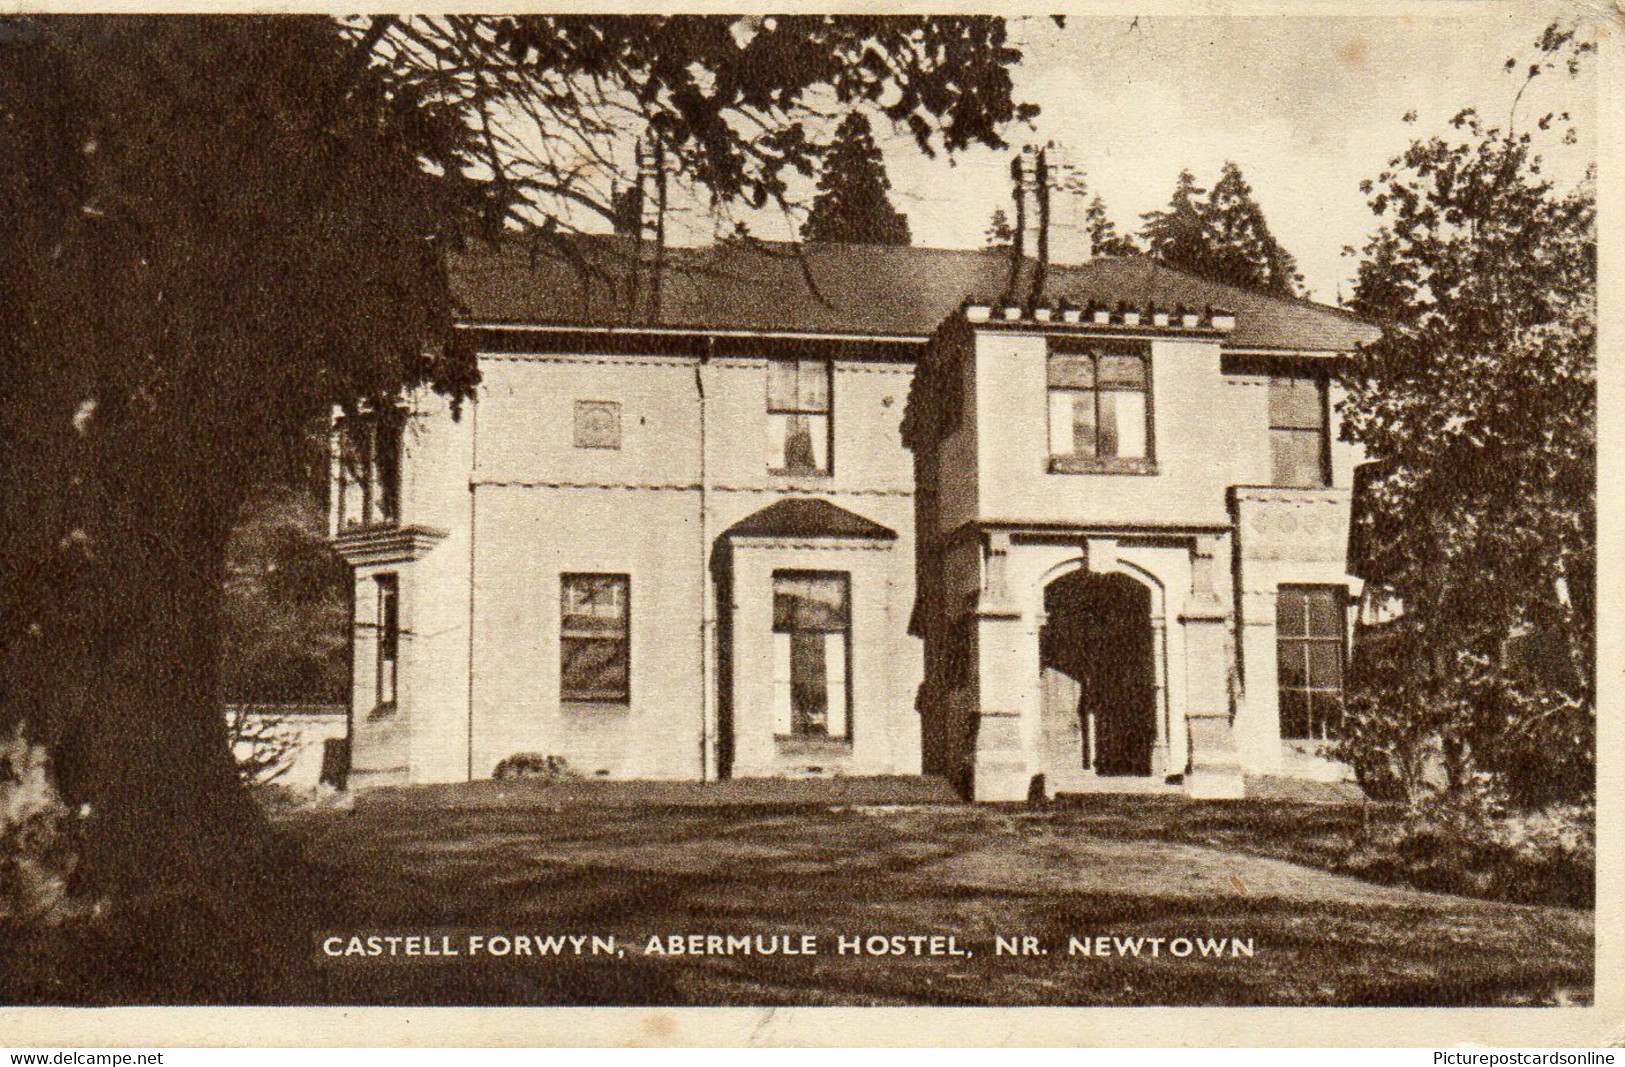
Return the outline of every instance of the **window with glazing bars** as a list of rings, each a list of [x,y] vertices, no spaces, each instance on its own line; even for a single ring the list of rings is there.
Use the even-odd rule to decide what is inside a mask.
[[[1273,486],[1316,488],[1329,486],[1329,422],[1325,379],[1303,376],[1278,376],[1271,378],[1269,388],[1269,407]]]
[[[776,473],[807,475],[829,473],[831,460],[831,398],[829,361],[817,359],[773,359],[768,364],[767,414],[769,426],[768,463],[770,470]]]
[[[561,672],[560,695],[564,702],[629,703],[629,576],[613,574],[565,574],[561,576]]]
[[[338,508],[340,530],[346,530],[393,524],[400,521],[402,459],[404,443],[405,412],[392,410],[340,418],[336,426],[339,454]]]
[[[1049,428],[1050,450],[1052,458],[1097,461],[1107,465],[1114,460],[1146,460],[1150,458],[1150,423],[1148,353],[1142,346],[1106,345],[1088,342],[1055,342],[1048,359]]]
[[[1277,590],[1277,649],[1280,728],[1282,738],[1323,740],[1336,737],[1343,711],[1347,590],[1340,586],[1283,586]]]
[[[378,709],[387,710],[395,707],[398,697],[398,677],[400,624],[398,577],[392,573],[375,576],[377,600],[376,611],[376,646],[375,703]]]
[[[850,581],[846,573],[803,571],[775,571],[773,575],[773,621],[775,733],[781,737],[850,738],[849,669],[850,637]]]

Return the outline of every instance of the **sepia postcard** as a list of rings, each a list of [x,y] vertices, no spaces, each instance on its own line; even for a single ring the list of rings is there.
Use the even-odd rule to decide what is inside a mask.
[[[1622,322],[1600,279],[1617,272],[1620,188],[1619,11],[1607,3],[1100,5],[1049,11],[547,9],[415,13],[25,10],[0,15],[0,1044],[22,1047],[485,1045],[1364,1045],[1597,1047],[1625,1042],[1620,694],[1619,364],[1598,354]]]

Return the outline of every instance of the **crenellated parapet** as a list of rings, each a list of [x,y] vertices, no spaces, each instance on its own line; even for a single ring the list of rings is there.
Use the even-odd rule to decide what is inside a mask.
[[[1235,312],[1215,307],[1189,308],[1181,304],[1168,309],[1151,302],[1140,305],[1121,300],[1114,303],[1090,298],[1081,303],[1067,299],[1018,302],[1007,300],[990,301],[973,298],[962,304],[962,314],[967,322],[979,325],[1013,325],[1025,327],[1084,327],[1140,334],[1154,331],[1159,334],[1227,334],[1236,328]]]

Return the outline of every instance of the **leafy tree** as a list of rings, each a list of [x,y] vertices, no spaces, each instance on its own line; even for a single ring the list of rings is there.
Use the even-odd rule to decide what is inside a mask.
[[[1213,274],[1212,249],[1207,230],[1206,215],[1202,201],[1205,191],[1197,185],[1195,176],[1188,168],[1180,172],[1168,208],[1146,213],[1140,238],[1148,253],[1169,266],[1206,277]]]
[[[4,214],[0,322],[8,357],[0,371],[0,575],[0,723],[50,749],[56,787],[71,807],[86,806],[84,888],[120,899],[211,886],[249,872],[266,844],[258,814],[240,791],[223,730],[218,666],[227,540],[247,490],[280,474],[329,405],[389,394],[409,382],[428,382],[459,396],[472,388],[473,363],[448,353],[452,314],[444,257],[488,202],[482,185],[464,176],[474,160],[471,131],[456,112],[438,109],[364,60],[331,20],[304,18],[36,19],[15,24],[0,57],[0,214]]]
[[[1013,102],[1008,67],[1020,58],[996,17],[524,17],[332,20],[312,17],[11,18],[0,36],[0,282],[0,542],[0,731],[20,738],[28,767],[45,767],[66,811],[79,811],[77,891],[109,899],[125,930],[242,928],[224,915],[266,889],[267,827],[238,784],[219,705],[223,586],[232,523],[247,495],[293,463],[310,424],[337,405],[356,411],[422,385],[461,400],[476,387],[476,361],[455,343],[446,257],[465,237],[517,219],[546,243],[583,211],[614,219],[617,159],[605,150],[625,134],[654,138],[666,168],[723,201],[784,202],[788,174],[809,173],[819,151],[803,132],[812,101],[873,106],[928,151],[1000,144],[999,128],[1036,110]],[[198,936],[137,938],[145,974],[197,974]],[[222,970],[186,995],[245,999],[255,953],[221,937]]]
[[[826,150],[808,135],[808,120],[831,103],[849,112],[861,107],[906,130],[922,153],[1004,144],[999,132],[1009,123],[1034,117],[1037,106],[1015,102],[1009,70],[1022,56],[1010,45],[1005,20],[993,17],[699,16],[591,16],[451,17],[383,20],[377,47],[418,91],[469,114],[478,127],[499,186],[514,193],[514,216],[552,236],[618,217],[614,193],[627,187],[626,160],[605,148],[641,139],[656,151],[662,170],[719,203],[794,208],[787,200],[791,176],[812,177]],[[559,255],[572,255],[567,241],[553,242]]]
[[[857,111],[849,113],[837,129],[823,161],[818,190],[800,233],[808,242],[841,242],[905,246],[911,242],[907,217],[895,209],[887,195],[891,187],[882,152],[874,140],[870,121],[864,113]]]
[[[1237,164],[1227,161],[1204,207],[1205,232],[1210,246],[1206,266],[1209,277],[1231,284],[1286,296],[1297,295],[1302,280],[1293,257],[1273,236],[1250,187]]]
[[[1415,792],[1422,751],[1442,750],[1452,790],[1469,796],[1486,783],[1489,796],[1526,804],[1591,795],[1594,785],[1596,292],[1595,201],[1591,183],[1564,192],[1543,176],[1531,133],[1491,127],[1469,109],[1454,119],[1457,136],[1419,139],[1364,188],[1382,225],[1362,251],[1352,309],[1383,325],[1383,338],[1355,355],[1345,372],[1344,434],[1379,459],[1356,520],[1369,546],[1373,586],[1400,606],[1356,674],[1343,745],[1345,756]],[[1554,26],[1539,42],[1543,57],[1525,79],[1574,62],[1591,47]],[[1564,116],[1545,116],[1537,124],[1543,132]]]
[[[234,703],[341,703],[347,701],[349,638],[348,570],[325,544],[326,523],[320,496],[299,486],[268,489],[247,500],[228,544],[223,626],[221,692],[226,701]]]

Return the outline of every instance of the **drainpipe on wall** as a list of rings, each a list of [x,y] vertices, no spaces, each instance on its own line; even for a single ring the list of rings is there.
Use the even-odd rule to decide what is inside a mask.
[[[469,612],[468,623],[466,769],[467,781],[474,782],[474,741],[475,735],[474,714],[476,654],[475,636],[476,522],[478,460],[477,445],[477,416],[478,400],[477,395],[469,400],[470,435],[469,526],[469,553],[468,557],[469,577]]]
[[[345,560],[346,645],[345,756],[342,780],[346,788],[355,745],[355,684],[356,620],[357,600],[355,592],[356,569]],[[341,417],[342,409],[335,405],[330,416],[329,429],[328,538],[335,538],[342,532],[344,503],[343,498],[343,473]]]
[[[700,677],[702,692],[702,725],[700,744],[702,781],[708,781],[713,777],[711,768],[716,755],[715,703],[712,692],[711,653],[715,620],[709,571],[709,507],[707,451],[707,399],[703,379],[704,368],[712,352],[713,339],[706,337],[704,352],[694,366],[699,422],[699,547],[701,607],[700,636]]]

